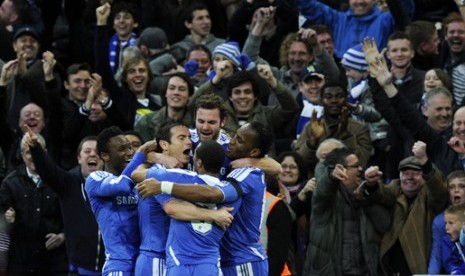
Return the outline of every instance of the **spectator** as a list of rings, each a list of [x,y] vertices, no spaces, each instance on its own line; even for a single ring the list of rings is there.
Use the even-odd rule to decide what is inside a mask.
[[[227,88],[229,100],[228,104],[228,119],[225,126],[226,129],[236,129],[248,122],[259,121],[276,133],[281,129],[296,115],[298,107],[295,101],[287,90],[272,74],[271,69],[268,65],[257,65],[258,76],[263,79],[276,95],[280,102],[280,107],[275,107],[263,106],[258,99],[261,92],[257,83],[258,78],[251,72],[246,71],[242,71],[236,74],[229,80]],[[214,93],[210,83],[205,83],[198,91],[195,97],[206,94]]]
[[[212,59],[210,50],[204,45],[199,44],[193,46],[187,51],[186,58],[186,62],[184,66],[186,73],[190,76],[193,81],[195,86],[198,87],[206,81],[207,81],[207,74],[209,69],[210,71],[212,64]]]
[[[202,44],[206,45],[209,49],[211,51],[220,44],[225,42],[225,39],[216,38],[211,32],[211,21],[209,12],[207,8],[204,4],[198,2],[194,2],[186,8],[185,12],[184,25],[190,32],[184,39],[174,44],[173,47],[180,47],[186,51],[194,45],[198,44]]]
[[[25,164],[15,168],[3,181],[0,191],[0,211],[5,214],[6,221],[11,228],[11,242],[8,265],[8,273],[12,275],[19,274],[42,275],[66,274],[68,270],[68,264],[64,242],[63,223],[58,198],[51,188],[46,185],[37,173],[36,167],[31,155],[30,147],[26,137],[29,133],[25,133],[21,141],[21,156]],[[41,136],[38,141],[45,148],[45,140]],[[40,210],[40,212],[31,212],[31,210]]]
[[[167,86],[166,84],[164,98],[166,103],[162,108],[157,111],[144,116],[140,120],[135,126],[135,130],[139,132],[144,141],[150,141],[155,137],[158,130],[163,123],[170,121],[181,121],[190,126],[193,122],[192,114],[188,109],[188,104],[189,98],[194,94],[194,89],[189,77],[183,73],[174,73],[169,76]]]
[[[457,13],[452,13],[445,17],[443,21],[445,40],[445,44],[441,50],[441,64],[446,70],[452,78],[453,90],[451,91],[454,97],[454,104],[461,107],[464,103],[465,95],[465,88],[462,83],[462,81],[465,76],[465,22],[461,15]]]
[[[364,37],[374,37],[376,40],[380,49],[386,46],[388,37],[396,28],[394,21],[395,14],[391,14],[391,12],[382,12],[375,6],[376,1],[371,0],[361,3],[354,0],[349,0],[350,9],[344,12],[333,9],[315,0],[310,1],[304,0],[297,0],[296,3],[301,14],[312,24],[324,24],[330,28],[334,38],[336,48],[335,53],[337,57],[341,58],[344,53],[350,48],[363,41]],[[405,1],[393,2],[393,4],[402,5],[409,15],[413,14],[414,9],[414,5],[413,1],[407,0]]]
[[[77,150],[77,160],[79,165],[68,171],[63,170],[49,157],[41,144],[37,142],[37,135],[32,132],[29,132],[26,140],[30,146],[31,153],[38,175],[58,196],[63,215],[64,231],[66,238],[65,242],[70,265],[70,271],[79,274],[93,274],[101,272],[105,258],[104,252],[105,252],[99,229],[93,213],[92,213],[87,196],[84,192],[84,188],[85,180],[89,174],[102,168],[102,162],[97,154],[96,145],[96,136],[91,136],[85,137],[80,143]],[[85,227],[79,227],[80,224]]]
[[[312,202],[312,220],[310,226],[310,240],[303,275],[377,275],[381,235],[388,229],[390,222],[390,216],[387,210],[364,199],[357,198],[355,192],[360,184],[360,176],[363,171],[357,155],[353,151],[343,148],[334,150],[327,155],[324,163],[319,163],[315,171],[317,187],[314,192]]]
[[[461,230],[465,221],[465,206],[452,206],[445,210],[445,219],[446,229],[447,235],[444,236],[442,242],[443,255],[444,257],[443,265],[445,268],[446,273],[453,275],[465,274],[465,257],[463,253],[465,247],[459,243],[459,239]]]
[[[313,171],[316,165],[317,161],[315,157],[315,153],[320,143],[329,138],[335,138],[340,140],[350,149],[355,151],[360,161],[362,168],[367,164],[372,147],[371,141],[368,128],[364,123],[355,120],[349,117],[348,111],[345,107],[347,103],[347,89],[339,83],[333,83],[327,82],[321,91],[322,104],[324,109],[324,114],[321,120],[316,119],[316,113],[309,123],[307,123],[301,135],[297,141],[294,148],[308,163],[307,176],[311,178],[314,174]]]
[[[348,50],[343,56],[341,63],[345,70],[350,89],[349,95],[348,106],[351,109],[353,118],[367,124],[370,132],[370,136],[374,151],[370,157],[369,163],[378,165],[383,170],[385,169],[387,158],[390,148],[390,144],[387,137],[389,129],[389,125],[379,112],[375,108],[372,95],[368,85],[368,65],[363,52],[361,45],[356,45]]]
[[[107,9],[111,9],[111,17],[113,21],[113,29],[116,31],[110,39],[108,47],[108,53],[109,63],[113,74],[116,74],[119,69],[123,66],[122,59],[123,50],[127,47],[136,46],[137,35],[133,31],[138,27],[139,17],[138,7],[129,2],[121,1],[115,3],[113,10],[108,2],[105,5]]]
[[[442,212],[434,218],[432,225],[432,241],[431,256],[429,257],[428,274],[445,274],[445,269],[443,256],[442,245],[444,244],[443,239],[447,234],[444,225],[446,224],[445,219],[445,212]],[[449,202],[450,206],[465,206],[465,172],[462,170],[457,170],[450,173],[447,177],[447,186],[449,194]],[[450,251],[450,247],[449,249],[446,251]]]
[[[425,21],[415,21],[408,25],[405,31],[410,40],[410,41],[415,52],[415,54],[412,60],[412,64],[414,68],[425,71],[439,66],[439,50],[438,48],[440,41],[435,25],[431,22]]]
[[[110,67],[107,53],[108,49],[107,39],[105,30],[110,12],[110,7],[108,3],[97,8],[96,12],[97,18],[97,27],[95,41],[95,51],[100,54],[96,56],[96,72],[102,77],[103,85],[109,92],[109,96],[115,103],[131,126],[134,126],[142,116],[159,109],[159,107],[154,100],[151,99],[149,91],[149,85],[153,77],[149,65],[144,57],[134,57],[124,62],[121,74],[121,88],[114,78]]]
[[[431,251],[431,226],[433,218],[445,208],[447,200],[447,189],[441,172],[433,166],[426,153],[426,144],[417,140],[412,149],[413,155],[404,159],[399,163],[400,178],[392,181],[389,185],[385,185],[379,181],[381,173],[376,166],[369,168],[365,174],[366,186],[364,193],[373,201],[393,209],[392,223],[382,240],[380,253],[383,272],[387,274],[396,273],[402,275],[423,274],[427,272],[429,258]]]
[[[96,135],[103,129],[113,125],[118,126],[124,130],[133,128],[109,97],[109,96],[102,86],[102,80],[100,75],[91,72],[90,66],[86,64],[74,64],[67,68],[67,78],[64,82],[64,86],[67,93],[67,97],[63,97],[59,94],[55,94],[51,106],[61,106],[60,111],[55,116],[61,119],[62,131],[60,135],[63,139],[62,155],[61,164],[64,168],[72,168],[75,164],[76,147],[84,137],[91,135]]]

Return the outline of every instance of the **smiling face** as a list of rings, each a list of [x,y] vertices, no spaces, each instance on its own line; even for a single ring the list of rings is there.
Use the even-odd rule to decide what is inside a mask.
[[[465,107],[461,107],[455,112],[453,122],[453,136],[458,137],[464,144],[465,142]]]
[[[196,116],[195,123],[198,136],[199,134],[200,141],[217,140],[221,130],[225,123],[224,120],[222,122],[220,115],[220,111],[218,108],[214,109],[209,109],[199,108],[196,112]]]
[[[253,89],[252,83],[248,81],[243,83],[236,87],[232,88],[231,94],[230,98],[229,98],[237,115],[241,116],[245,116],[249,114],[253,107],[256,99]]]
[[[28,132],[24,125],[26,125],[36,134],[41,132],[45,126],[44,115],[42,108],[35,104],[34,103],[30,103],[22,108],[20,114],[19,122],[19,126],[23,132],[24,133]]]
[[[68,75],[68,79],[64,81],[64,86],[66,90],[68,90],[69,99],[80,103],[84,103],[86,99],[88,91],[90,87],[90,72],[85,70],[81,70],[74,74]]]
[[[26,55],[26,59],[29,60],[36,59],[38,54],[39,48],[40,48],[39,43],[36,38],[28,34],[26,34],[19,36],[13,43],[13,48],[16,54],[17,53],[25,53]]]
[[[185,26],[190,30],[191,34],[200,36],[201,37],[205,37],[209,35],[211,30],[211,21],[210,16],[208,10],[204,9],[200,10],[194,10],[193,15],[192,22],[185,22]]]
[[[98,156],[96,145],[96,140],[88,140],[82,144],[82,148],[78,154],[78,164],[81,165],[81,172],[84,178],[85,178],[91,173],[98,170],[101,170],[103,166],[103,162]]]
[[[424,86],[424,91],[427,92],[434,88],[440,87],[444,87],[444,83],[440,80],[435,71],[434,69],[427,71],[425,75]]]
[[[423,187],[424,181],[422,177],[422,171],[410,169],[407,169],[400,172],[400,176],[401,188],[402,192],[408,197],[411,198],[417,195]]]
[[[115,15],[113,22],[113,27],[116,32],[117,33],[120,40],[125,41],[129,39],[134,29],[137,28],[138,24],[139,23],[135,22],[134,18],[131,13],[130,13],[126,11],[122,11]]]
[[[411,65],[411,60],[414,56],[414,51],[411,47],[411,42],[407,39],[395,39],[388,42],[387,50],[386,54],[387,58],[391,61],[392,65],[398,68],[405,68]]]
[[[123,135],[118,135],[111,138],[108,142],[108,152],[102,152],[101,157],[105,162],[111,171],[118,175],[121,174],[124,169],[131,160],[134,154],[134,150],[129,140]]]
[[[166,97],[168,107],[176,109],[184,109],[187,105],[189,98],[189,90],[187,82],[183,79],[177,76],[174,76],[169,79],[165,97]]]
[[[349,4],[351,9],[355,15],[360,16],[364,15],[369,13],[376,2],[376,0],[349,0]]]
[[[445,220],[445,229],[451,240],[452,241],[458,241],[460,236],[460,231],[462,228],[462,221],[461,221],[459,216],[455,214],[452,214],[446,213],[444,218]]]
[[[298,76],[304,67],[308,66],[313,56],[309,53],[307,48],[303,42],[299,41],[294,41],[290,46],[288,52],[287,63],[288,61],[288,66],[292,73],[297,74]]]
[[[278,176],[279,181],[282,183],[287,186],[292,186],[296,185],[299,178],[299,174],[300,174],[299,168],[297,164],[292,156],[286,156],[281,163],[282,171]]]
[[[435,130],[442,131],[446,129],[450,126],[452,119],[452,99],[443,95],[439,94],[430,98],[425,104],[423,112],[427,119],[428,124]]]
[[[322,87],[324,86],[325,82],[325,80],[318,77],[311,77],[303,81],[299,82],[299,90],[306,99],[312,103],[319,104],[321,99],[320,95]]]
[[[135,94],[137,98],[145,98],[147,88],[149,79],[148,73],[149,73],[148,69],[143,61],[141,61],[128,66],[125,80],[127,84],[130,91]]]
[[[457,55],[461,54],[465,49],[465,22],[461,21],[453,21],[447,25],[447,30],[445,35],[445,39],[447,43],[452,54]]]

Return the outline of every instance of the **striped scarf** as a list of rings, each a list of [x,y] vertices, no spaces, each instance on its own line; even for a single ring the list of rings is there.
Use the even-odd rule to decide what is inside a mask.
[[[125,41],[120,41],[117,34],[116,33],[111,37],[109,45],[109,62],[113,73],[115,74],[119,67],[121,63],[122,55],[123,50],[127,47],[136,45],[136,39],[137,37],[135,33],[131,33],[131,36],[129,40]]]

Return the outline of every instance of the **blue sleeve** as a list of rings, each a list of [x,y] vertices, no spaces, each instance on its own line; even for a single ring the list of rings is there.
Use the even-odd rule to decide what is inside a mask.
[[[123,169],[122,175],[126,176],[130,178],[133,171],[140,165],[144,162],[146,158],[144,154],[139,152],[136,152],[133,157],[129,164],[128,164],[124,170]]]
[[[122,175],[118,177],[103,171],[98,171],[90,174],[86,181],[85,187],[87,192],[90,197],[111,197],[121,195],[129,195],[134,185],[132,181],[129,177]]]
[[[228,203],[236,201],[240,196],[238,191],[236,187],[229,183],[221,182],[225,185],[220,185],[214,186],[217,188],[223,193],[224,197],[223,203]]]
[[[131,173],[135,170],[135,168],[141,164],[145,161],[145,155],[141,153],[136,153],[133,157],[131,161],[126,167],[123,171],[121,175],[117,177],[110,173],[103,171],[97,171],[90,174],[86,181],[85,187],[87,192],[89,196],[94,197],[109,197],[122,195],[126,195],[130,194],[134,186],[134,183],[130,177]]]
[[[174,198],[173,196],[166,194],[158,194],[160,195],[156,195],[155,198],[159,203],[162,206],[164,206],[165,203],[166,205],[166,203]]]
[[[434,219],[432,227],[432,245],[431,252],[428,269],[428,274],[440,274],[441,272],[442,259],[441,246],[442,239],[444,232],[444,225],[443,214],[440,214]]]
[[[346,16],[344,13],[334,9],[324,4],[323,4],[316,0],[297,0],[296,4],[299,11],[311,24],[323,24],[329,27],[333,34],[337,24],[341,24],[337,22],[341,20]]]

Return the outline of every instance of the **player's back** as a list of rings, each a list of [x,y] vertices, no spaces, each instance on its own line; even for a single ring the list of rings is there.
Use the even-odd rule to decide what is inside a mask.
[[[219,252],[220,242],[225,232],[220,227],[209,221],[183,221],[172,219],[167,244],[167,267],[181,264],[185,265],[204,264],[217,264],[220,256]],[[157,176],[157,180],[170,181],[180,183],[193,183],[218,187],[224,193],[230,195],[225,195],[226,198],[231,198],[233,193],[237,199],[237,191],[230,184],[222,183],[217,178],[206,175],[198,175],[194,172],[177,169],[171,169]],[[202,203],[193,203],[201,208],[218,209],[225,206],[234,207],[233,215],[240,205],[240,199],[229,203],[210,204]],[[173,197],[166,195],[160,195],[156,198],[162,203],[169,201]]]

